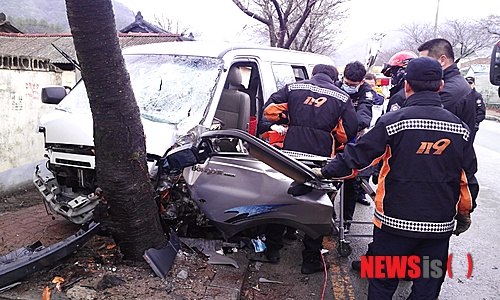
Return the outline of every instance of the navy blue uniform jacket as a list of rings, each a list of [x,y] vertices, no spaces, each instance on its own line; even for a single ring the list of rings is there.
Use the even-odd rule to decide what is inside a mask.
[[[407,99],[406,106],[399,110],[381,116],[375,126],[358,140],[357,144],[347,144],[343,153],[338,155],[320,170],[326,178],[349,178],[355,176],[358,171],[382,161],[376,194],[374,224],[383,230],[400,235],[418,238],[449,238],[454,228],[454,218],[457,213],[468,214],[474,207],[472,191],[478,191],[477,182],[474,177],[477,167],[476,157],[473,149],[468,126],[455,115],[442,107],[439,93],[426,91],[414,94]]]
[[[475,125],[476,103],[469,96],[471,90],[469,85],[465,79],[461,74],[456,64],[454,64],[443,70],[444,86],[440,93],[442,103],[444,107],[456,115],[469,126],[470,129],[474,129]],[[475,130],[471,134],[475,135]]]
[[[358,122],[358,126],[357,130],[358,132],[369,127],[371,122],[372,116],[372,109],[373,101],[377,96],[376,92],[374,91],[368,83],[364,82],[364,83],[360,85],[357,92],[349,95],[356,111]],[[339,81],[334,84],[340,88],[343,82]]]
[[[328,75],[320,73],[315,75],[309,80],[305,80],[287,85],[278,91],[272,94],[266,103],[264,113],[267,119],[273,122],[278,122],[285,117],[283,111],[288,111],[289,124],[287,133],[284,140],[283,149],[304,152],[316,155],[330,157],[334,156],[334,138],[341,143],[345,143],[356,136],[358,123],[355,110],[348,95],[335,86]]]

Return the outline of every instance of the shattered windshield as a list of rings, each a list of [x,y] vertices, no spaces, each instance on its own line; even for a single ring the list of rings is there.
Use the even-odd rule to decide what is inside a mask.
[[[134,92],[142,117],[152,121],[173,124],[177,124],[189,117],[193,120],[201,120],[213,92],[222,69],[223,64],[221,60],[216,58],[173,55],[126,55],[124,56]],[[66,111],[78,113],[90,113],[90,107],[84,84],[80,82],[64,99],[57,107]]]

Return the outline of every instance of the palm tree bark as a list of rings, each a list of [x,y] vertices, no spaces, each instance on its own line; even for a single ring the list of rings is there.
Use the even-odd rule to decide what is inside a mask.
[[[147,169],[145,139],[139,111],[120,49],[111,0],[66,0],[67,14],[83,79],[86,86],[93,118],[96,170],[98,185],[102,188],[103,203],[107,203],[107,216],[99,221],[110,230],[125,259],[139,260],[147,248],[160,248],[166,245],[166,239],[162,229]]]

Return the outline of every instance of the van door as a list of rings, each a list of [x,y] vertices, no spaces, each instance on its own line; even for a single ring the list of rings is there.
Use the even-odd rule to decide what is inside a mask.
[[[260,69],[255,61],[238,61],[233,63],[228,70],[228,74],[215,115],[215,117],[222,122],[221,129],[239,129],[248,132],[252,135],[256,135],[256,126],[258,121],[261,117],[261,108],[263,104],[261,74]]]
[[[302,230],[312,236],[318,236],[329,232],[331,224],[332,204],[327,194],[333,186],[320,182],[310,167],[271,146],[260,139],[238,130],[218,130],[206,132],[202,136],[203,153],[210,153],[204,162],[185,169],[183,174],[192,197],[207,218],[229,237],[243,230],[263,224],[276,223],[287,225]],[[296,192],[295,188],[304,188],[305,192]],[[315,188],[302,184],[306,183],[314,183]]]

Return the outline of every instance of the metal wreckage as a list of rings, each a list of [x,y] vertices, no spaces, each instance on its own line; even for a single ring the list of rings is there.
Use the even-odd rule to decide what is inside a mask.
[[[145,258],[158,276],[165,278],[180,247],[179,236],[189,236],[190,229],[211,231],[215,228],[227,239],[245,230],[269,223],[280,223],[294,227],[314,237],[332,232],[332,202],[326,193],[337,189],[333,182],[318,179],[310,169],[311,165],[320,165],[326,162],[324,158],[310,156],[299,153],[281,151],[240,129],[207,131],[197,137],[197,142],[180,145],[153,163],[154,169],[150,177],[155,186],[160,216],[169,228],[170,243],[166,249],[151,249],[145,252]],[[92,221],[93,209],[100,200],[93,191],[99,188],[90,184],[96,180],[89,175],[93,170],[57,166],[47,160],[46,169],[44,165],[37,166],[34,181],[51,211],[85,228],[62,242],[46,247],[38,242],[0,257],[0,287],[7,285],[68,255],[81,246],[97,232],[99,224]],[[64,153],[52,147],[52,158]],[[78,175],[88,180],[82,187]],[[79,186],[72,186],[68,182]]]
[[[331,233],[333,204],[327,193],[338,190],[338,182],[319,179],[310,168],[326,164],[327,158],[297,152],[281,151],[242,128],[224,129],[225,120],[217,119],[218,101],[213,101],[222,90],[229,68],[222,57],[231,54],[230,62],[237,54],[233,48],[213,57],[195,55],[138,55],[131,50],[124,54],[144,126],[150,178],[154,186],[160,216],[168,226],[170,242],[166,249],[150,249],[143,255],[157,275],[164,278],[172,264],[180,244],[179,236],[188,236],[190,230],[219,230],[223,239],[227,239],[247,229],[270,223],[278,223],[294,227],[313,237]],[[100,224],[93,222],[93,210],[100,201],[96,179],[91,113],[84,82],[80,81],[67,95],[63,87],[47,87],[42,89],[42,102],[57,105],[53,111],[41,116],[39,123],[39,132],[43,133],[48,160],[36,167],[33,181],[51,211],[82,227],[76,234],[54,245],[46,247],[37,242],[0,257],[0,287],[4,287],[72,253],[97,233]],[[284,50],[272,49],[270,53],[280,56]],[[188,47],[183,44],[167,47]],[[207,49],[190,46],[199,51]]]

